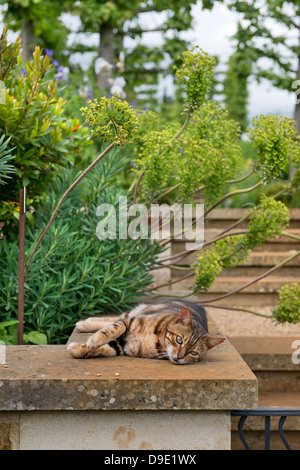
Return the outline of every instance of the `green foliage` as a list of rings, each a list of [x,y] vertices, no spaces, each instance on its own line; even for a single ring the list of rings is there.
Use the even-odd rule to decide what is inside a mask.
[[[213,243],[213,248],[209,250],[201,250],[197,262],[193,267],[195,268],[195,289],[198,291],[207,291],[219,273],[224,269],[232,268],[243,264],[252,250],[256,247],[264,243],[269,239],[277,238],[289,226],[289,212],[286,206],[280,201],[262,195],[260,204],[249,211],[248,216],[248,229],[246,235],[233,235],[217,241]]]
[[[271,82],[276,87],[292,92],[292,83],[297,77],[297,73],[299,50],[298,30],[299,28],[296,18],[299,18],[300,10],[299,1],[267,0],[263,2],[256,0],[245,0],[241,1],[231,0],[228,4],[229,8],[241,14],[245,27],[242,32],[237,38],[239,42],[239,47],[246,47],[248,52],[248,57],[252,64],[252,72],[254,77],[258,80],[265,79]]]
[[[6,321],[0,322],[0,344],[2,343],[6,345],[14,345],[18,344],[18,320],[10,320]],[[23,335],[23,343],[26,344],[47,345],[47,339],[46,335],[38,331],[30,331]]]
[[[148,113],[143,113],[140,118],[145,124],[142,132],[138,134],[135,140],[135,169],[137,173],[146,170],[140,185],[140,193],[143,200],[148,203],[156,199],[161,192],[170,185],[176,184],[178,188],[174,197],[176,202],[187,202],[202,186],[204,201],[208,205],[223,193],[228,178],[240,173],[241,165],[241,148],[239,144],[240,129],[237,123],[229,119],[227,111],[219,104],[212,101],[207,101],[194,114],[187,128],[178,137],[179,126],[170,123],[166,124],[159,120],[158,116],[153,113],[149,114],[148,131],[146,126]]]
[[[93,170],[70,194],[68,200],[61,208],[55,220],[32,261],[25,286],[25,333],[29,335],[29,331],[38,331],[47,336],[48,343],[65,343],[79,318],[96,314],[105,314],[120,313],[137,302],[147,289],[152,278],[148,271],[157,264],[157,256],[162,250],[157,243],[150,240],[114,239],[99,240],[96,234],[96,227],[100,220],[96,212],[98,205],[105,203],[113,204],[118,217],[119,211],[119,196],[128,196],[113,184],[124,165],[124,159],[117,148],[102,161]],[[13,320],[17,319],[18,299],[18,243],[3,239],[0,245],[0,320]],[[27,259],[40,233],[40,227],[44,227],[62,194],[75,179],[75,170],[65,170],[57,179],[54,186],[48,190],[37,212],[36,221],[33,227],[28,226],[26,232],[26,255]]]
[[[229,118],[228,111],[222,107],[219,103],[212,101],[208,101],[194,114],[192,122],[182,139],[183,152],[178,163],[180,169],[177,176],[177,181],[181,183],[179,193],[184,201],[190,195],[202,187],[203,202],[208,206],[224,193],[228,179],[235,177],[240,173],[242,167],[241,160],[242,153],[239,141],[241,131],[238,123]]]
[[[235,267],[243,264],[246,260],[251,251],[250,247],[248,246],[248,242],[247,237],[241,234],[227,237],[218,241],[214,244],[217,252],[220,257],[222,264],[223,269],[227,269]]]
[[[192,25],[191,9],[196,0],[184,3],[179,0],[164,1],[152,0],[141,1],[119,0],[111,1],[83,0],[75,3],[71,12],[79,15],[82,23],[82,30],[87,32],[100,33],[100,54],[105,59],[114,64],[126,81],[126,92],[129,100],[134,99],[141,104],[147,104],[155,109],[159,107],[156,96],[158,84],[162,75],[168,75],[172,80],[174,59],[189,47],[188,41],[184,39],[180,33],[191,29]],[[157,46],[145,44],[143,40],[144,33],[150,28],[143,22],[141,12],[153,12],[155,23],[154,31],[159,31],[163,43]],[[110,41],[101,51],[101,32],[110,30]],[[128,47],[124,47],[123,37],[133,39]],[[120,57],[123,53],[126,57],[120,67]]]
[[[0,132],[10,138],[9,147],[14,149],[14,157],[13,164],[15,173],[1,198],[4,206],[0,207],[0,219],[3,220],[7,215],[4,204],[12,202],[17,205],[19,190],[22,186],[29,186],[33,207],[35,207],[41,198],[48,184],[52,181],[57,168],[70,166],[74,161],[89,144],[88,131],[80,125],[78,120],[64,117],[64,99],[57,94],[57,82],[49,78],[51,64],[48,55],[43,56],[42,51],[37,47],[31,60],[24,65],[22,63],[20,38],[13,43],[8,43],[7,32],[5,28],[0,39],[0,58],[2,65],[0,77],[5,86],[5,102],[0,104]]]
[[[33,52],[36,45],[51,50],[55,50],[56,57],[60,60],[64,60],[66,56],[66,50],[68,29],[62,22],[61,15],[70,4],[70,0],[11,0],[8,2],[5,0],[0,0],[0,5],[6,5],[2,11],[4,24],[14,31],[19,32],[20,30],[27,31],[30,35],[27,39],[29,50]]]
[[[107,141],[114,142],[118,145],[124,145],[128,139],[130,139],[135,133],[137,129],[137,120],[136,115],[132,107],[127,102],[120,99],[117,95],[113,95],[110,99],[103,97],[99,100],[89,101],[87,107],[82,108],[82,112],[85,117],[85,121],[92,129],[91,133],[95,138],[99,138],[103,141]]]
[[[235,36],[238,40],[237,49],[231,56],[227,64],[227,69],[223,83],[225,99],[224,100],[225,105],[228,110],[230,118],[236,120],[240,125],[242,132],[245,132],[248,126],[248,112],[247,108],[248,102],[248,82],[252,69],[251,58],[251,53],[246,46],[240,46],[241,41],[240,36],[244,34],[243,29],[239,23],[238,27],[238,31]]]
[[[0,185],[4,185],[8,182],[4,180],[11,178],[9,175],[15,172],[14,166],[8,163],[8,162],[12,160],[14,157],[12,153],[14,149],[7,149],[10,139],[11,138],[9,138],[5,140],[5,135],[3,134],[0,138]]]
[[[260,204],[251,211],[250,220],[248,226],[247,241],[247,245],[252,249],[256,246],[264,243],[268,239],[273,239],[278,237],[289,225],[289,210],[281,201],[277,201],[273,198],[262,195]]]
[[[200,254],[197,258],[197,263],[193,266],[195,269],[195,285],[194,287],[197,292],[202,291],[206,291],[216,278],[220,274],[222,270],[222,264],[221,259],[217,251],[213,250],[208,250],[204,252],[201,250]]]
[[[210,89],[214,73],[215,59],[202,50],[198,46],[188,51],[183,52],[181,57],[182,59],[182,63],[180,67],[175,66],[175,73],[178,83],[184,86],[186,97],[186,107],[185,112],[192,113],[196,110],[203,104]]]
[[[275,179],[282,177],[288,164],[290,154],[292,153],[294,161],[300,160],[299,157],[300,147],[295,145],[295,139],[299,141],[299,137],[295,129],[295,122],[289,118],[280,116],[264,116],[262,115],[253,119],[252,123],[253,127],[249,132],[249,136],[257,151],[257,160],[255,164],[255,170],[265,182],[269,182]]]
[[[279,297],[277,306],[273,310],[272,316],[279,324],[286,323],[297,324],[300,320],[300,285],[297,283],[291,283],[285,285],[278,290],[278,295]]]

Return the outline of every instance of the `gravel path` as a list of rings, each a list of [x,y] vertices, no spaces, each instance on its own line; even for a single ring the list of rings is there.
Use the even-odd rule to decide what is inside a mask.
[[[229,337],[234,336],[265,336],[284,337],[288,336],[300,338],[300,323],[296,325],[292,325],[288,324],[280,325],[271,320],[259,317],[249,313],[226,310],[206,307],[206,310],[212,319],[224,334],[224,335]],[[261,307],[258,312],[265,314],[270,315],[273,307]]]

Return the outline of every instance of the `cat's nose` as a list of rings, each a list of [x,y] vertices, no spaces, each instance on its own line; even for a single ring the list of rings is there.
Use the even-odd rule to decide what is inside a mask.
[[[177,359],[183,359],[184,356],[180,353],[177,353]]]

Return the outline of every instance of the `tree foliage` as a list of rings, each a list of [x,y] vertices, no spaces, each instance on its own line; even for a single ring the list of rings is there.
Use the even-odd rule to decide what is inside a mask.
[[[252,65],[252,75],[258,80],[266,79],[276,87],[289,92],[293,92],[293,83],[297,78],[300,79],[300,52],[299,29],[300,6],[299,1],[289,0],[245,0],[241,1],[231,0],[228,5],[232,9],[242,15],[243,33],[242,35],[238,32],[235,38],[238,42],[238,48],[244,48]],[[296,105],[295,112],[295,117],[298,133],[300,130],[300,121],[299,106]]]
[[[229,114],[229,118],[236,120],[240,126],[243,133],[248,129],[248,111],[247,107],[249,94],[248,90],[249,80],[252,70],[251,56],[252,52],[244,40],[245,32],[240,23],[238,25],[238,30],[235,36],[236,44],[234,53],[230,57],[227,64],[227,68],[223,82],[224,102]]]

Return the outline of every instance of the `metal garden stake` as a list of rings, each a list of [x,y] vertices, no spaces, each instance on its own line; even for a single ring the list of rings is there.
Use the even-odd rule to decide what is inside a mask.
[[[24,318],[24,279],[25,257],[25,224],[26,202],[26,189],[25,187],[19,191],[19,203],[20,207],[19,228],[19,275],[18,282],[19,280],[18,297],[18,344],[21,345],[23,344]]]

